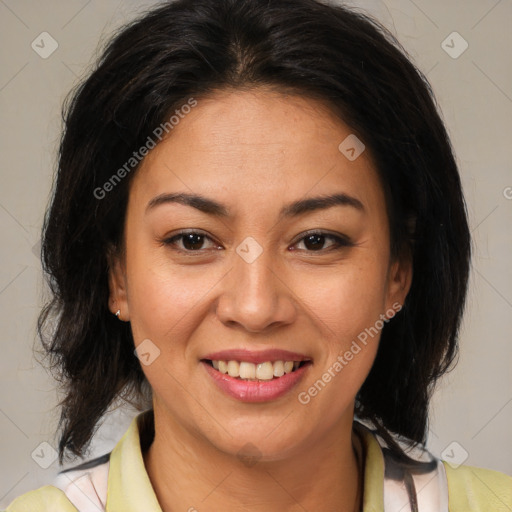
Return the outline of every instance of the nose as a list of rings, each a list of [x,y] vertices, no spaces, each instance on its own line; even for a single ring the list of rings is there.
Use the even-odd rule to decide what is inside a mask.
[[[234,254],[234,266],[223,281],[223,287],[217,305],[217,316],[220,321],[231,327],[237,325],[249,332],[262,332],[293,323],[297,310],[291,283],[287,283],[285,274],[279,271],[280,264],[276,260],[276,256],[264,251],[253,261],[246,259],[238,254]]]

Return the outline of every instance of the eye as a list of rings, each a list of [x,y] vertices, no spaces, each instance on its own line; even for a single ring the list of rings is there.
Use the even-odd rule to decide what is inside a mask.
[[[354,245],[349,238],[343,235],[338,236],[330,233],[319,231],[310,231],[297,242],[298,245],[303,244],[307,252],[316,252],[330,250],[334,250],[340,248],[352,246]],[[324,245],[329,239],[331,243],[326,249]]]
[[[204,233],[197,231],[182,231],[174,236],[161,241],[164,245],[175,246],[177,250],[184,252],[196,252],[210,248],[218,248],[211,238]],[[211,242],[210,247],[204,247],[205,241],[208,240]]]
[[[349,238],[343,235],[335,235],[331,233],[320,231],[309,231],[293,244],[294,247],[303,243],[304,249],[299,247],[299,250],[304,250],[307,252],[316,252],[340,249],[340,248],[349,247],[354,245]],[[212,238],[200,231],[182,231],[171,237],[161,240],[162,245],[171,246],[176,250],[184,253],[200,252],[211,248],[220,249],[219,245],[214,242]],[[207,241],[211,243],[205,247]],[[327,247],[324,245],[330,241]]]

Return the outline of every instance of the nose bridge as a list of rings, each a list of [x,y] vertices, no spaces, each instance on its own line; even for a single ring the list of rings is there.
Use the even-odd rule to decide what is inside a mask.
[[[235,322],[241,324],[248,330],[255,331],[262,330],[275,323],[286,323],[292,320],[294,309],[291,294],[278,275],[277,261],[276,256],[270,250],[265,248],[253,237],[247,237],[237,247],[233,256],[233,267],[230,273],[229,283],[219,302],[217,314],[218,318],[225,322]]]

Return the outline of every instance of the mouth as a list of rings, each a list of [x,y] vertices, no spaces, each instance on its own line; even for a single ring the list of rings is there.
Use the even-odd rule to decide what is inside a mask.
[[[267,402],[276,400],[289,394],[305,377],[313,363],[313,359],[301,354],[278,349],[270,349],[259,352],[240,349],[222,351],[206,355],[200,362],[214,385],[225,394],[239,401],[246,402]]]
[[[258,363],[238,360],[206,359],[200,360],[208,365],[219,373],[241,381],[264,382],[280,379],[285,375],[292,373],[307,365],[312,364],[311,360],[284,360],[266,361]]]

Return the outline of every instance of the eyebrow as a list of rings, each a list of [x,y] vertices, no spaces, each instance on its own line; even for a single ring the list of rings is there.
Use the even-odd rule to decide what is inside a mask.
[[[365,212],[365,208],[360,200],[345,193],[335,193],[335,194],[312,197],[299,200],[286,205],[282,208],[279,214],[279,220],[286,218],[297,217],[308,212],[323,210],[336,206],[346,206],[351,207],[361,212]],[[146,213],[160,205],[172,203],[176,203],[192,207],[206,214],[221,218],[226,218],[230,217],[229,209],[224,205],[212,199],[197,194],[183,193],[165,193],[157,196],[150,200],[146,207]]]

